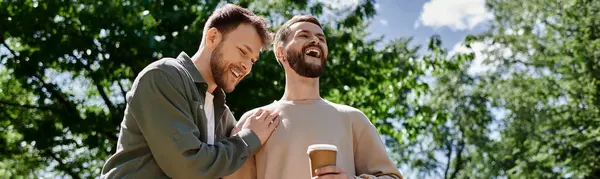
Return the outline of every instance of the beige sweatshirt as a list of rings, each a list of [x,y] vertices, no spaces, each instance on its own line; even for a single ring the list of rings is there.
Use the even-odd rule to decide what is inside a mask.
[[[281,111],[281,123],[269,139],[255,156],[250,158],[239,170],[225,178],[230,179],[311,179],[311,173],[307,149],[309,145],[319,143],[332,144],[338,147],[337,166],[345,170],[347,174],[356,178],[402,178],[399,171],[387,155],[385,148],[375,128],[363,113],[357,109],[349,106],[337,104],[322,99],[317,100],[295,101],[278,101],[263,107],[272,110],[277,109]],[[240,119],[237,125],[242,125],[245,120],[258,109],[255,109],[245,113]]]

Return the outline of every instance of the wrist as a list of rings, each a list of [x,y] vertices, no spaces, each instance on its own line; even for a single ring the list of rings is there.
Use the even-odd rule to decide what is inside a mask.
[[[256,134],[255,132],[250,129],[246,128],[243,128],[237,135],[239,135],[245,143],[248,149],[249,155],[254,155],[259,150],[262,145],[262,143],[260,139]]]

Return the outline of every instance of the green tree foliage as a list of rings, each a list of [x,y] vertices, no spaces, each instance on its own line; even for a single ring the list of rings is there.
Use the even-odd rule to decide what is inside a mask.
[[[481,36],[481,40],[490,41],[501,49],[508,49],[509,55],[491,51],[488,60],[493,63],[500,64],[496,72],[490,75],[486,91],[491,92],[494,103],[509,111],[504,121],[506,130],[502,131],[502,140],[495,148],[502,152],[497,152],[498,168],[504,171],[506,176],[538,177],[549,178],[559,177],[564,178],[595,178],[600,176],[600,158],[594,156],[600,156],[600,5],[598,1],[580,0],[570,1],[487,1],[496,16],[491,33]]]
[[[434,164],[432,168],[445,171],[444,178],[597,178],[600,174],[600,115],[600,4],[596,1],[579,0],[565,1],[541,1],[487,0],[487,7],[496,15],[489,32],[476,36],[469,36],[465,41],[466,46],[474,45],[485,46],[479,58],[492,67],[490,71],[479,74],[471,74],[467,73],[470,62],[474,59],[474,54],[458,54],[444,57],[448,61],[461,66],[458,70],[444,68],[435,76],[436,84],[426,105],[447,115],[448,123],[436,127],[445,129],[422,135],[432,135],[435,145],[429,146],[424,150],[445,153],[444,162],[440,162],[434,157],[423,161]],[[423,175],[432,174],[431,170],[423,170]]]
[[[374,0],[362,0],[357,6],[335,9],[324,4],[293,0],[269,1],[227,0],[248,8],[267,19],[274,29],[292,16],[298,14],[313,14],[323,20],[329,48],[328,68],[321,79],[321,94],[325,99],[359,108],[372,120],[385,141],[391,155],[399,166],[408,167],[408,172],[422,178],[593,178],[600,175],[600,104],[600,3],[591,0],[543,1],[488,0],[487,7],[496,15],[489,32],[465,39],[464,46],[485,46],[484,51],[478,57],[473,53],[450,54],[442,48],[440,38],[434,35],[420,55],[418,46],[411,46],[411,38],[401,38],[387,42],[368,39],[367,27],[375,13]],[[193,55],[200,42],[204,21],[214,9],[224,2],[216,1],[191,2],[178,0],[156,2],[132,0],[88,1],[24,1],[1,1],[0,6],[0,140],[0,176],[11,178],[92,178],[98,176],[104,160],[115,151],[116,138],[125,107],[124,97],[137,73],[148,64],[162,57],[173,57],[182,51]],[[279,100],[283,92],[284,74],[271,51],[263,52],[253,71],[228,97],[228,103],[237,118],[247,110]],[[477,57],[493,66],[489,72],[474,74],[467,70]]]
[[[0,129],[8,133],[3,133],[0,163],[0,173],[4,176],[88,178],[98,176],[104,160],[115,151],[116,138],[125,107],[124,96],[138,72],[148,64],[162,57],[173,57],[182,51],[192,54],[196,51],[200,42],[204,21],[214,9],[224,2],[214,1],[203,1],[196,3],[185,1],[158,1],[115,0],[111,1],[3,1],[0,5],[0,40],[3,50],[1,64],[7,68],[2,73],[0,104],[4,110],[0,111]],[[322,80],[322,94],[328,99],[360,108],[372,119],[389,143],[397,143],[407,137],[394,128],[396,122],[411,111],[405,104],[404,98],[414,89],[427,90],[426,85],[416,79],[424,70],[425,66],[416,62],[416,48],[409,47],[410,39],[399,39],[389,43],[381,49],[374,48],[380,40],[367,40],[366,28],[375,11],[373,0],[360,1],[358,5],[341,9],[333,9],[321,3],[308,3],[304,1],[243,1],[229,1],[250,9],[266,18],[275,28],[295,14],[313,14],[324,20],[329,48],[328,70]],[[247,110],[266,104],[280,98],[283,92],[283,70],[277,64],[270,50],[261,55],[250,76],[237,87],[235,92],[228,95],[228,103],[237,117]]]

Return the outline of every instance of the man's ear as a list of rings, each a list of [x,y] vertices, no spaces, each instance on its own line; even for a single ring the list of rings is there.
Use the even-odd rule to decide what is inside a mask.
[[[275,54],[277,59],[281,66],[284,63],[286,63],[287,59],[285,59],[284,51],[285,51],[284,47],[281,45],[279,45],[275,47]]]
[[[222,34],[219,30],[214,27],[213,27],[209,29],[208,30],[206,34],[206,45],[212,50],[214,50],[222,41]]]

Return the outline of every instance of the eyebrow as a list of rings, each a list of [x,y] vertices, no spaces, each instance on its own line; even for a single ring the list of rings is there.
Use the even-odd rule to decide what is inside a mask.
[[[302,29],[303,30],[299,30],[298,33],[312,33],[310,31]],[[316,33],[315,35],[319,37],[321,37],[325,38],[324,34],[320,33]]]

